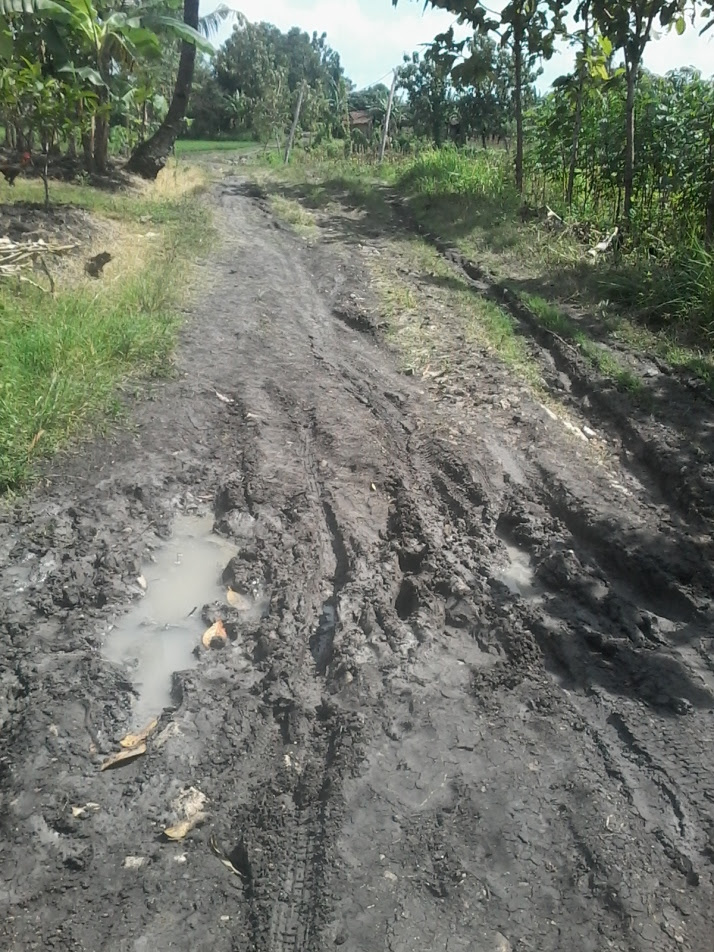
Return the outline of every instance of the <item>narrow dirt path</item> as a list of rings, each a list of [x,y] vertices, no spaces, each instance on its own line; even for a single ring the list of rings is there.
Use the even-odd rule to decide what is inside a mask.
[[[133,426],[56,465],[40,492],[4,514],[0,530],[0,706],[1,746],[0,946],[13,952],[297,951],[308,950],[491,952],[709,951],[714,923],[713,670],[710,544],[617,464],[596,459],[487,354],[464,355],[475,393],[449,398],[402,374],[378,340],[344,320],[352,294],[370,298],[349,247],[303,242],[272,220],[261,201],[239,182],[227,182],[217,198],[222,244],[202,277],[202,299],[185,331],[179,375],[149,392],[134,410]],[[98,767],[134,723],[131,675],[101,654],[112,626],[142,593],[136,578],[167,541],[177,514],[209,512],[234,552],[222,581],[259,601],[257,613],[205,599],[204,623],[223,617],[231,642],[222,651],[202,650],[196,667],[175,677],[174,696],[141,758],[104,773]],[[179,843],[162,838],[178,794],[192,788],[205,796],[206,820]]]

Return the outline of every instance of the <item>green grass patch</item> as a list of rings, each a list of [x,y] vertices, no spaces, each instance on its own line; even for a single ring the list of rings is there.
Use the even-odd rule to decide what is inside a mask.
[[[516,322],[509,313],[495,303],[475,294],[470,286],[452,270],[435,249],[421,239],[394,239],[394,258],[400,265],[427,278],[440,291],[435,304],[433,296],[426,296],[419,286],[402,277],[389,263],[391,256],[383,254],[379,259],[371,259],[387,327],[385,337],[400,356],[403,369],[418,375],[428,367],[448,372],[451,357],[462,356],[443,352],[450,335],[444,333],[443,322],[451,323],[451,332],[463,335],[467,346],[490,351],[535,389],[542,390],[543,382],[539,368],[529,355],[526,340],[518,333]]]
[[[206,152],[244,152],[261,149],[261,145],[253,140],[228,140],[224,139],[212,140],[179,139],[175,144],[176,155],[189,155]]]
[[[28,478],[35,458],[52,454],[70,440],[87,433],[106,416],[118,412],[117,387],[133,374],[166,375],[171,371],[171,356],[180,322],[176,309],[186,283],[187,265],[208,243],[211,225],[204,203],[188,193],[179,198],[116,196],[64,185],[59,191],[79,205],[104,211],[133,225],[141,214],[149,216],[154,230],[157,226],[162,237],[140,246],[131,232],[127,238],[127,265],[115,280],[81,281],[51,295],[26,284],[0,283],[0,492],[19,488]]]
[[[643,389],[640,379],[614,356],[590,338],[573,320],[540,296],[531,294],[519,295],[544,327],[576,346],[588,362],[605,376],[612,379],[620,389],[635,393]]]
[[[516,323],[508,312],[493,302],[474,294],[470,286],[454,272],[438,251],[421,238],[394,234],[394,215],[389,203],[389,186],[398,185],[408,179],[411,183],[426,182],[425,192],[433,190],[433,154],[429,153],[420,159],[388,162],[381,166],[364,159],[316,158],[299,151],[291,165],[253,171],[254,177],[266,190],[276,208],[289,196],[287,208],[303,203],[313,211],[332,211],[343,218],[343,230],[359,229],[363,217],[370,231],[377,226],[390,235],[395,260],[409,269],[426,274],[439,289],[444,311],[465,336],[468,344],[490,350],[535,388],[544,386],[540,370],[528,353],[527,341],[518,332]],[[417,375],[429,367],[447,370],[448,359],[443,353],[443,343],[432,302],[421,293],[418,287],[395,272],[389,263],[391,256],[383,252],[379,259],[370,259],[386,324],[385,337],[399,355],[403,370]],[[502,158],[494,159],[492,176],[501,180]],[[470,180],[474,188],[486,189],[491,178]],[[423,320],[425,312],[431,319]]]

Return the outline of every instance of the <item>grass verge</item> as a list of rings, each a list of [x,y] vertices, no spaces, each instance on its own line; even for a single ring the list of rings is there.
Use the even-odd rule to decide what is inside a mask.
[[[609,344],[623,345],[639,356],[658,358],[706,383],[714,393],[714,256],[704,248],[681,249],[676,259],[646,262],[629,255],[614,261],[608,254],[593,261],[585,252],[601,235],[575,222],[558,231],[549,227],[544,215],[521,216],[521,201],[513,188],[508,156],[496,151],[468,153],[449,148],[378,165],[362,156],[351,159],[322,158],[297,153],[289,168],[273,171],[311,207],[322,208],[331,200],[351,203],[355,215],[385,222],[383,186],[389,186],[409,202],[410,212],[421,225],[477,262],[525,300],[533,298],[537,317],[580,349],[588,361],[624,391],[641,391],[636,375],[611,354]],[[595,317],[584,332],[575,321],[561,312],[574,309]]]
[[[117,386],[132,375],[168,375],[179,326],[177,306],[186,285],[187,264],[207,243],[211,232],[208,213],[197,197],[198,179],[190,173],[174,183],[171,172],[163,174],[154,187],[138,194],[110,194],[80,186],[62,185],[52,189],[53,201],[67,201],[113,221],[115,262],[111,274],[97,282],[71,272],[53,296],[27,284],[0,283],[0,491],[17,490],[27,479],[36,458],[52,454],[70,440],[85,433],[119,410]],[[41,186],[25,182],[17,198],[39,199]]]
[[[474,294],[470,286],[456,275],[435,249],[420,238],[409,239],[393,237],[390,241],[390,254],[370,261],[386,325],[385,336],[389,344],[398,353],[404,371],[417,375],[432,371],[448,373],[452,364],[457,365],[462,353],[455,353],[449,343],[449,339],[461,339],[467,348],[476,348],[492,352],[518,376],[538,391],[544,387],[540,370],[529,354],[525,339],[518,334],[515,321],[505,310],[493,302]],[[402,271],[413,271],[439,290],[435,296],[400,274],[393,264],[396,259]],[[443,332],[445,323],[450,324],[453,337]]]
[[[572,222],[559,232],[551,230],[542,216],[521,218],[521,203],[512,186],[507,157],[497,153],[466,154],[447,149],[423,155],[403,164],[399,173],[388,173],[419,222],[485,266],[527,300],[544,324],[577,345],[589,361],[623,389],[634,391],[640,388],[635,374],[623,367],[605,348],[610,341],[620,342],[642,355],[656,356],[704,381],[714,391],[714,255],[697,243],[649,262],[633,253],[615,260],[606,255],[594,261],[586,255],[587,246],[600,239],[596,230],[584,245],[582,225]],[[578,328],[577,323],[561,313],[566,303],[598,315],[598,342]]]
[[[639,377],[621,363],[618,359],[589,337],[575,322],[545,299],[537,295],[523,293],[520,297],[542,325],[562,339],[574,345],[593,368],[614,381],[619,388],[634,394],[641,393],[642,383]]]
[[[270,206],[275,215],[291,225],[300,234],[311,234],[315,227],[314,217],[311,212],[303,207],[298,201],[277,194],[270,196]]]
[[[246,152],[260,149],[261,145],[253,140],[203,140],[181,139],[176,142],[176,156],[189,155],[205,152]]]

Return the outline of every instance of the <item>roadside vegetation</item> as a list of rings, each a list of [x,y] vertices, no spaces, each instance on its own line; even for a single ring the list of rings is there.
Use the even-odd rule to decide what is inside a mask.
[[[343,189],[370,215],[381,204],[385,187],[408,202],[410,214],[422,228],[481,264],[499,284],[512,290],[546,328],[557,326],[590,364],[634,396],[638,390],[636,374],[612,350],[630,350],[636,360],[660,359],[714,387],[714,163],[714,82],[693,70],[681,67],[662,77],[646,72],[641,61],[655,28],[681,33],[708,26],[712,15],[706,3],[686,7],[677,3],[607,3],[591,0],[576,6],[565,2],[510,3],[498,18],[480,4],[443,0],[435,3],[474,25],[473,37],[457,42],[451,30],[395,68],[395,99],[388,122],[386,160],[378,161],[379,144],[386,117],[387,87],[346,91],[346,99],[331,101],[325,83],[313,95],[313,110],[301,114],[301,137],[286,171],[277,151],[266,158],[278,177],[291,180],[306,200],[315,202]],[[211,83],[241,85],[247,47],[259,41],[238,27],[215,65]],[[556,38],[567,37],[575,50],[574,68],[543,95],[534,86],[543,60],[551,55]],[[281,53],[273,52],[273,67],[252,105],[275,96],[270,80],[280,73]],[[290,110],[276,119],[278,141],[287,135]],[[279,47],[263,36],[265,51]]]
[[[196,192],[201,180],[195,175],[175,176],[168,168],[144,193],[115,195],[101,190],[64,185],[56,191],[76,209],[89,211],[98,242],[88,245],[81,258],[62,258],[63,268],[55,277],[55,293],[39,285],[41,277],[33,284],[0,282],[0,491],[21,487],[36,461],[121,412],[120,391],[149,376],[171,374],[173,353],[180,324],[178,307],[186,287],[187,263],[206,248],[210,235],[209,215]],[[84,272],[83,263],[87,253],[108,250],[112,257],[98,281]],[[25,184],[18,189],[25,200],[40,198],[40,183]]]
[[[120,390],[149,375],[170,373],[179,323],[179,307],[193,260],[205,248],[210,232],[209,214],[198,194],[205,185],[204,172],[170,163],[169,155],[181,128],[197,50],[214,51],[207,38],[230,13],[222,7],[200,20],[197,0],[165,0],[132,9],[109,0],[0,0],[0,122],[5,140],[0,162],[4,190],[0,219],[0,493],[22,487],[36,460],[89,433],[120,410]],[[120,165],[127,158],[133,170],[152,182],[145,185],[127,175]]]
[[[33,205],[43,205],[49,221],[64,208],[85,209],[100,225],[111,221],[116,254],[99,282],[68,266],[48,293],[29,275],[0,282],[0,487],[20,485],[33,459],[101,421],[127,374],[166,372],[177,326],[175,312],[185,268],[208,234],[207,212],[190,191],[200,184],[190,169],[178,173],[171,152],[195,164],[211,153],[232,154],[260,163],[275,211],[308,240],[316,231],[315,210],[346,202],[353,218],[387,226],[403,260],[435,276],[444,294],[467,315],[465,340],[494,350],[534,385],[539,384],[527,341],[506,308],[459,280],[435,249],[446,245],[479,264],[491,284],[516,296],[541,328],[562,340],[620,390],[639,400],[638,362],[662,361],[714,387],[714,82],[685,67],[657,77],[642,66],[655,29],[682,32],[710,27],[714,13],[708,1],[515,0],[498,13],[473,0],[428,0],[472,28],[465,40],[450,30],[394,66],[393,96],[383,80],[357,90],[325,35],[252,22],[220,5],[200,18],[198,0],[154,0],[137,7],[108,0],[0,0],[0,121],[5,140],[0,171],[14,187],[8,222]],[[412,336],[415,369],[437,353],[438,328],[404,318],[419,311],[418,291],[374,259],[391,328],[403,339]],[[564,39],[574,48],[574,67],[545,93],[536,86],[542,63]],[[208,39],[229,18],[234,30],[217,51]],[[152,181],[166,167],[151,190],[139,193],[125,170]],[[407,219],[422,233],[397,235]]]
[[[189,156],[198,153],[224,152],[235,153],[251,153],[256,151],[256,143],[251,140],[246,141],[230,139],[207,140],[199,139],[181,139],[176,142],[175,151],[177,156],[187,155]]]

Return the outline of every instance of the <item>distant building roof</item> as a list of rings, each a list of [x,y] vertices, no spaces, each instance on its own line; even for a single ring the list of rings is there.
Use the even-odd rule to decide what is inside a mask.
[[[371,113],[365,110],[357,110],[349,112],[350,122],[354,125],[358,125],[367,124],[372,122],[372,117]]]

